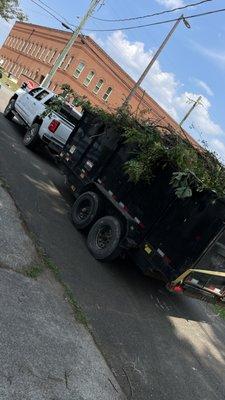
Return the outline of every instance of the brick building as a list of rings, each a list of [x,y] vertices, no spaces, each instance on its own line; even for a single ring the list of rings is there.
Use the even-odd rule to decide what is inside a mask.
[[[80,36],[65,59],[52,81],[50,87],[54,91],[58,91],[62,83],[68,83],[78,94],[87,96],[91,103],[105,109],[112,109],[120,106],[128,94],[134,83],[133,79],[93,40],[87,36]],[[17,79],[19,83],[27,77],[40,84],[59,55],[72,33],[59,30],[23,22],[16,22],[0,50],[0,58],[2,61],[4,69],[9,72]],[[139,89],[131,102],[132,109],[140,111],[143,109],[147,109],[151,118],[161,124],[170,125],[176,129],[178,125],[152,98],[141,89]]]

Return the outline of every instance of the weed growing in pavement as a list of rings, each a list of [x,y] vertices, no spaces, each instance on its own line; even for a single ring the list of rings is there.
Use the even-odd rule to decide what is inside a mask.
[[[44,269],[43,265],[36,265],[34,266],[33,266],[25,271],[25,275],[28,277],[35,279],[42,273]]]
[[[48,257],[39,249],[39,253],[41,251],[41,255],[43,262],[47,268],[53,272],[55,276],[55,277],[62,286],[63,287],[65,292],[65,296],[67,300],[71,306],[73,310],[75,318],[78,322],[82,324],[88,329],[88,325],[85,314],[75,299],[73,294],[71,290],[68,286],[62,279],[60,271],[57,265]]]
[[[5,189],[9,189],[9,185],[6,183],[5,178],[4,180],[1,176],[0,178],[0,186],[4,188]]]
[[[225,319],[225,307],[222,307],[218,305],[215,305],[215,310],[218,316],[219,316],[224,319]]]

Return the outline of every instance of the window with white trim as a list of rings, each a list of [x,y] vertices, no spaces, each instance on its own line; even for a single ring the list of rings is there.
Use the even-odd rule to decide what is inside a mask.
[[[69,67],[74,57],[72,56],[71,56],[63,68],[65,70],[67,70]]]
[[[93,91],[96,95],[102,87],[104,82],[103,79],[100,79],[97,83],[94,89],[93,90]]]
[[[54,50],[51,51],[49,58],[47,62],[50,63],[51,63],[57,52],[58,51],[54,49]]]
[[[22,51],[22,49],[25,43],[25,42],[22,38],[20,45],[18,49],[20,51]]]
[[[90,71],[85,79],[83,83],[85,86],[88,86],[94,77],[95,76],[95,72],[94,71]]]
[[[28,55],[31,51],[33,44],[34,43],[30,43],[30,44],[27,49],[27,53]]]
[[[75,78],[78,78],[84,69],[85,68],[85,64],[82,62],[80,62],[76,68],[73,75]]]
[[[50,49],[47,49],[46,54],[44,56],[43,61],[46,62],[48,57],[50,53]]]
[[[112,92],[112,87],[108,87],[108,88],[104,94],[102,98],[103,98],[104,101],[107,101]]]
[[[39,54],[42,48],[42,46],[38,45],[37,46],[37,50],[35,54],[34,55],[35,58],[38,57]]]
[[[30,54],[32,57],[37,49],[37,44],[35,43],[34,42],[33,47]]]
[[[6,40],[4,44],[7,45],[8,45],[11,38],[10,35]]]
[[[39,55],[38,59],[40,60],[45,52],[46,50],[46,48],[42,48],[42,49]]]
[[[24,46],[23,51],[25,54],[29,45],[29,42],[25,41],[25,48]]]

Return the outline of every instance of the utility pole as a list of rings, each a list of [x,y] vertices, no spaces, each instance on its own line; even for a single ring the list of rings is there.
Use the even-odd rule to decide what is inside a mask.
[[[199,96],[192,106],[181,121],[179,125],[181,128],[183,124],[190,115],[194,109],[195,109],[198,104],[200,104],[202,97],[203,96]]]
[[[190,26],[188,22],[187,22],[182,14],[177,20],[174,25],[170,31],[167,35],[163,42],[150,61],[148,65],[134,86],[131,90],[125,101],[122,106],[122,108],[126,107],[129,103],[131,99],[135,94],[137,90],[140,86],[143,80],[144,80],[152,66],[153,66],[155,62],[158,58],[163,49],[175,31],[181,21],[183,21],[186,27],[190,29]]]
[[[93,13],[96,7],[102,0],[91,0],[90,6],[85,14],[82,18],[78,26],[75,30],[70,39],[64,48],[50,71],[46,76],[43,81],[41,85],[46,88],[48,87],[52,79],[55,74],[72,47],[79,34],[86,22]]]

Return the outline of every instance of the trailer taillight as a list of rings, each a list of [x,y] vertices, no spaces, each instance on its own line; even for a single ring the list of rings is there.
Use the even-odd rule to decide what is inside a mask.
[[[180,285],[179,284],[175,285],[167,284],[167,288],[170,292],[179,293],[183,293],[184,291],[183,287]]]
[[[57,120],[53,119],[48,127],[48,128],[50,132],[55,133],[60,124],[61,123]]]

